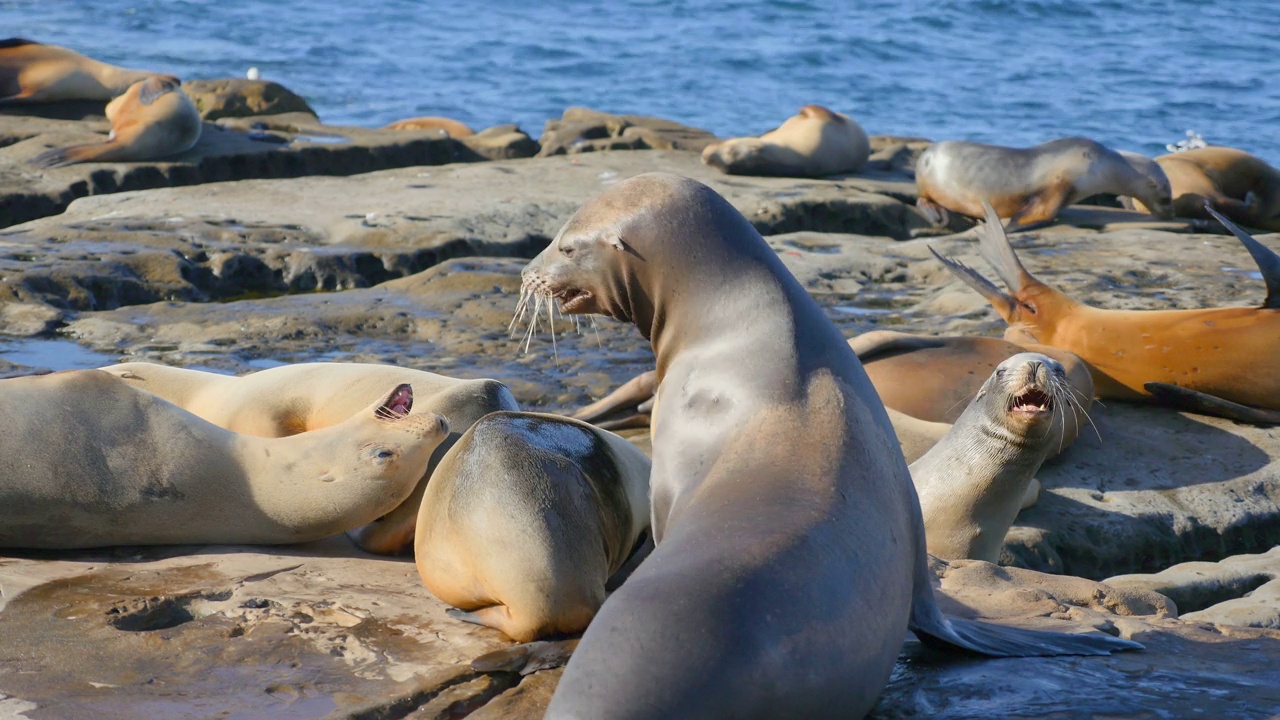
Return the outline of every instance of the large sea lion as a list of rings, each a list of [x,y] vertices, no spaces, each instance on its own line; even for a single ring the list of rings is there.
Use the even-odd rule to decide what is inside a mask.
[[[934,224],[947,224],[949,211],[976,218],[983,215],[982,202],[990,203],[1001,218],[1010,218],[1010,228],[1052,221],[1062,208],[1096,194],[1107,193],[1137,197],[1159,218],[1172,216],[1169,181],[1153,161],[1137,154],[1122,154],[1086,138],[1064,138],[1028,148],[1014,148],[959,141],[944,141],[927,147],[916,163],[916,180],[919,193],[916,207]]]
[[[95,162],[143,161],[166,157],[188,150],[199,141],[203,124],[197,107],[181,88],[177,77],[153,75],[132,85],[122,94],[107,104],[105,112],[113,127],[107,141],[53,149],[36,156],[31,162],[42,167],[56,167],[76,163]]]
[[[128,69],[97,61],[62,47],[43,44],[20,38],[0,39],[0,106],[41,103],[74,100],[93,100],[108,101],[122,94],[131,86],[155,74],[150,72]]]
[[[1204,210],[1206,201],[1219,212],[1236,223],[1271,231],[1280,231],[1280,171],[1263,160],[1244,151],[1229,147],[1209,146],[1163,155],[1154,159],[1169,179],[1172,192],[1174,216],[1205,219],[1211,216]],[[1131,202],[1137,210],[1147,210],[1139,198]]]
[[[1211,209],[1208,210],[1239,238],[1259,266],[1269,294],[1260,308],[1233,307],[1192,310],[1108,310],[1085,305],[1034,278],[1020,263],[994,210],[987,206],[987,221],[981,231],[980,252],[1012,292],[1003,292],[983,276],[958,261],[933,253],[947,268],[990,301],[994,308],[1012,327],[1041,344],[1065,349],[1079,356],[1089,367],[1098,397],[1137,400],[1152,400],[1152,387],[1177,386],[1193,396],[1205,396],[1207,411],[1246,422],[1280,422],[1280,374],[1274,371],[1280,351],[1280,257]]]
[[[517,641],[583,631],[605,599],[607,581],[623,567],[649,526],[649,459],[627,440],[582,422],[547,414],[500,412],[487,415],[467,430],[439,464],[423,496],[415,537],[415,559],[422,581],[435,596],[454,607],[451,616],[498,629]]]
[[[1044,460],[1057,448],[1069,389],[1066,371],[1058,361],[1038,353],[1020,353],[1001,362],[949,431],[932,449],[910,465],[910,473],[920,499],[929,553],[945,559],[977,559],[997,563],[1005,537],[1020,508],[1024,506],[1032,478]]]
[[[418,370],[385,365],[358,363],[302,363],[266,369],[240,377],[146,363],[125,363],[102,368],[140,389],[164,398],[216,425],[240,433],[266,437],[281,437],[341,424],[379,396],[388,385],[412,383],[418,408],[445,416],[453,429],[448,438],[437,448],[412,495],[383,518],[353,534],[355,541],[367,551],[383,554],[399,553],[411,546],[424,485],[441,458],[464,431],[487,412],[519,409],[508,388],[493,380],[460,380]]]
[[[412,131],[436,130],[451,138],[460,138],[474,135],[475,131],[465,124],[453,119],[434,116],[423,116],[396,121],[387,125],[384,129]]]
[[[942,617],[933,596],[919,504],[886,414],[858,360],[829,319],[745,218],[709,187],[669,174],[645,174],[615,185],[580,208],[549,245],[523,270],[526,291],[559,300],[563,312],[604,314],[634,324],[651,343],[658,362],[651,485],[655,550],[599,610],[570,661],[550,703],[549,718],[858,717],[869,710],[887,681],[908,627],[929,643],[998,655],[1087,654],[1139,647],[1135,642],[1104,636],[1034,632]]]
[[[868,137],[859,124],[846,116],[817,105],[806,105],[777,128],[759,137],[735,138],[707,146],[702,153],[702,162],[729,174],[800,177],[818,177],[836,174],[858,172],[868,160],[870,149]]]
[[[449,433],[443,416],[418,411],[410,384],[384,386],[382,397],[336,426],[287,438],[267,439],[229,432],[100,370],[88,370],[0,380],[0,410],[6,419],[0,431],[0,546],[34,548],[86,548],[117,545],[166,544],[291,543],[320,539],[371,521],[403,501],[421,478],[433,450]]]

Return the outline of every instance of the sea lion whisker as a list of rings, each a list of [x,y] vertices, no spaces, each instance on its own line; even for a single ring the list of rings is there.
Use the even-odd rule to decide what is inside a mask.
[[[1066,396],[1075,407],[1079,409],[1080,414],[1083,414],[1086,419],[1093,428],[1096,436],[1098,437],[1100,444],[1102,441],[1102,437],[1097,427],[1084,405],[1074,396],[1074,388],[1068,386],[1068,390],[1072,390],[1073,392],[1069,392]]]
[[[595,335],[599,349],[603,349],[603,345],[602,340],[599,334],[595,316],[589,316],[590,322],[591,327]]]
[[[548,299],[547,313],[553,348],[553,355],[555,363],[558,365],[558,350],[556,344],[556,333],[554,320],[553,309],[556,305],[555,301]]]

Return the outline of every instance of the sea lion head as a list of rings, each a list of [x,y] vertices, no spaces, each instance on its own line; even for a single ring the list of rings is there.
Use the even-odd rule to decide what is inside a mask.
[[[397,386],[382,400],[368,407],[356,416],[357,423],[343,423],[344,453],[342,461],[333,466],[323,477],[327,481],[358,477],[379,480],[398,478],[407,473],[416,481],[424,474],[433,451],[449,435],[449,423],[443,416],[433,413],[410,414],[415,400],[411,384],[404,383]],[[345,448],[353,445],[357,448],[354,453],[345,453]]]
[[[1039,353],[1019,353],[1001,362],[979,391],[974,402],[987,398],[986,405],[989,415],[997,419],[1002,426],[1011,433],[1010,441],[1017,443],[1019,438],[1035,441],[1047,437],[1065,411],[1065,406],[1073,400],[1068,396],[1071,392],[1064,366],[1055,360]]]
[[[663,298],[696,293],[710,274],[733,274],[735,262],[746,256],[777,259],[750,225],[731,205],[707,186],[687,178],[667,173],[648,173],[620,182],[584,204],[560,231],[547,248],[523,268],[522,302],[554,300],[566,314],[601,314],[635,324],[646,338],[652,341],[668,310],[657,306]],[[743,242],[755,235],[756,242]]]
[[[1117,151],[1134,170],[1138,176],[1134,180],[1133,194],[1151,214],[1161,219],[1169,219],[1173,217],[1173,201],[1170,181],[1163,169],[1156,161],[1141,154],[1125,151]]]

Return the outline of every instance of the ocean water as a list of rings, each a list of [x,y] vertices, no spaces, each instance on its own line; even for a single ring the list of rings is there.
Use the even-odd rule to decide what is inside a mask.
[[[1028,145],[1067,135],[1087,135],[1115,147],[1155,154],[1193,128],[1214,144],[1233,145],[1280,163],[1280,33],[1275,31],[1275,0],[879,0],[864,2],[681,0],[493,0],[477,3],[384,0],[0,0],[0,36],[18,36],[67,46],[109,62],[177,74],[185,79],[240,76],[251,66],[306,97],[327,123],[373,126],[425,113],[452,116],[478,127],[514,121],[536,137],[545,121],[571,105],[663,116],[726,135],[755,134],[775,126],[806,102],[823,104],[856,117],[869,132]]]

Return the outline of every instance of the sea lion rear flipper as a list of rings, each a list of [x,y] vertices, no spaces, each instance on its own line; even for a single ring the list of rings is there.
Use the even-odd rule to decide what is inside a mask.
[[[929,246],[930,252],[949,270],[990,302],[1003,317],[1009,317],[1018,302],[1015,298],[1002,291],[979,273],[957,260],[942,255]]]
[[[41,153],[30,160],[31,164],[44,169],[55,168],[77,163],[94,161],[106,146],[108,143],[99,143],[70,146],[62,148],[55,148]]]
[[[950,217],[949,213],[945,208],[929,199],[922,197],[918,197],[916,203],[917,210],[932,224],[936,227],[942,227],[949,224]]]
[[[563,666],[567,663],[580,639],[575,637],[569,639],[523,643],[482,655],[472,660],[470,664],[473,671],[486,673],[499,672],[517,672],[521,675],[527,675],[540,670]]]
[[[1263,277],[1268,293],[1262,307],[1272,309],[1280,309],[1280,255],[1260,243],[1214,209],[1207,200],[1204,207],[1209,213],[1238,238],[1253,258]]]
[[[144,80],[142,85],[139,89],[139,102],[144,106],[149,105],[167,93],[177,91],[180,87],[180,83],[176,77],[155,75]]]
[[[1267,425],[1272,424],[1280,424],[1280,411],[1251,407],[1208,394],[1171,384],[1155,382],[1144,383],[1144,389],[1162,403],[1176,409],[1206,415],[1230,419],[1240,423]]]
[[[1072,655],[1106,655],[1123,650],[1142,650],[1143,646],[1136,642],[1098,632],[1068,633],[1033,630],[958,618],[943,618],[939,615],[942,625],[926,629],[912,625],[911,629],[922,643],[934,649],[964,652],[996,657],[1026,657]]]
[[[1035,280],[1021,263],[1008,239],[1007,234],[996,211],[988,202],[984,200],[985,223],[981,226],[979,250],[984,260],[991,266],[1006,285],[1016,294]],[[1011,220],[1011,225],[1021,223],[1016,214]]]
[[[650,370],[630,380],[600,400],[585,407],[570,415],[571,418],[594,424],[605,429],[622,429],[632,427],[647,427],[648,417],[643,408],[644,404],[652,399],[656,390],[657,379],[656,370]]]

